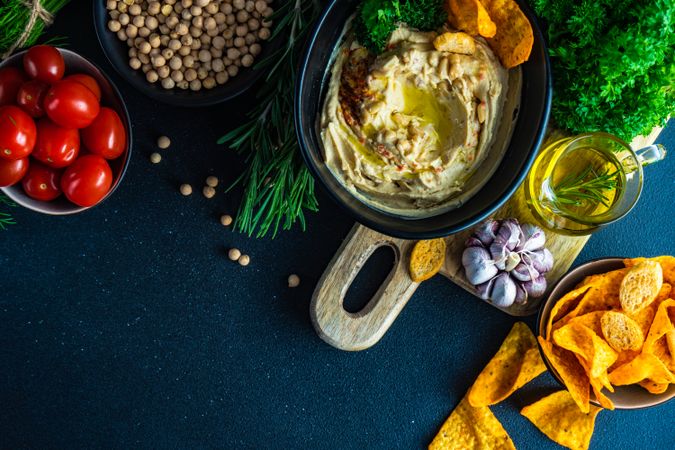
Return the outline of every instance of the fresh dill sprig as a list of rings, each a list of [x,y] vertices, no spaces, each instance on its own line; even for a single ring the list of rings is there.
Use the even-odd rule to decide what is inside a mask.
[[[576,174],[570,174],[554,187],[553,190],[557,203],[579,207],[589,202],[600,203],[607,207],[610,206],[606,193],[616,189],[618,183],[616,171],[610,173],[606,170],[599,173],[592,167],[588,167]]]
[[[23,34],[28,24],[31,11],[31,7],[29,3],[21,0],[4,0],[0,6],[0,48],[0,55],[4,55]],[[33,45],[44,31],[45,23],[38,17],[28,37],[23,45],[24,48]],[[53,14],[55,14],[67,4],[70,0],[40,0],[41,7]]]
[[[0,230],[5,230],[7,226],[16,224],[16,222],[10,213],[0,212]],[[4,194],[0,193],[0,205],[3,205],[11,207],[16,207],[17,205],[10,199]]]
[[[280,229],[289,230],[297,220],[305,230],[305,211],[318,211],[318,205],[314,190],[314,181],[302,160],[292,121],[294,108],[293,95],[298,61],[305,36],[322,7],[316,0],[291,0],[277,10],[272,18],[276,24],[271,39],[278,39],[284,43],[281,47],[256,65],[256,70],[269,70],[264,84],[257,96],[257,104],[247,115],[248,121],[219,139],[218,143],[227,145],[246,157],[247,167],[232,185],[243,183],[244,193],[234,225],[235,229],[251,236],[263,237],[271,232],[274,237]]]

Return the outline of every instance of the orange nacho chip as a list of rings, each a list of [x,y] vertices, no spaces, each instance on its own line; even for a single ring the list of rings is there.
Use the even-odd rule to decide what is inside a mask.
[[[609,378],[611,383],[616,386],[634,384],[644,380],[649,379],[657,383],[675,383],[675,376],[658,357],[650,353],[642,353],[631,361],[615,369],[609,373]]]
[[[612,349],[606,342],[589,328],[578,323],[572,323],[564,326],[554,332],[553,337],[555,344],[578,355],[587,362],[590,370],[588,374],[589,378],[599,378],[617,360],[617,352]]]
[[[411,277],[414,282],[421,282],[429,279],[438,273],[445,261],[446,247],[445,239],[440,239],[424,240],[418,241],[413,248],[410,258],[409,269]]]
[[[560,320],[576,307],[583,296],[592,286],[589,284],[577,288],[574,290],[567,293],[556,302],[551,311],[546,327],[546,339],[550,339],[552,330],[552,324]]]
[[[529,21],[515,0],[480,0],[485,7],[490,17],[496,25],[496,34],[491,38],[487,39],[490,46],[497,55],[505,68],[509,69],[518,66],[529,59],[534,42],[533,30]]]
[[[553,345],[553,343],[545,340],[539,335],[538,340],[544,354],[553,368],[558,374],[567,388],[570,394],[582,412],[589,413],[589,408],[590,382],[586,373],[572,352]]]
[[[674,331],[675,327],[670,318],[670,310],[675,311],[675,299],[669,299],[661,302],[655,315],[645,341],[643,351],[652,352],[653,345],[660,339],[668,333]]]
[[[638,384],[649,392],[653,394],[662,394],[668,389],[669,385],[668,383],[657,383],[651,380],[647,379],[639,382]]]
[[[536,339],[527,325],[521,321],[514,325],[497,352],[479,375],[468,393],[467,398],[472,406],[477,407],[492,405],[498,403],[506,398],[518,389],[545,371],[546,367],[540,355]]]
[[[556,443],[571,449],[588,449],[593,434],[596,416],[600,412],[601,408],[591,405],[587,413],[581,412],[569,392],[564,390],[552,394],[522,409],[521,414],[530,420],[539,430]]]
[[[445,422],[429,446],[429,450],[451,450],[480,449],[489,450],[493,449],[502,450],[515,450],[514,444],[501,424],[488,407],[473,408],[465,396]]]
[[[495,36],[497,28],[480,0],[448,0],[447,3],[449,12],[448,17],[448,22],[455,28],[459,30],[464,31],[473,36],[482,36],[488,38]]]

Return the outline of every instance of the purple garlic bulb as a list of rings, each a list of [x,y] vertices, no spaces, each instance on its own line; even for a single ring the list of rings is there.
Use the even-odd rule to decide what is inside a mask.
[[[490,219],[477,227],[472,235],[467,239],[462,257],[462,261],[467,279],[476,289],[478,296],[491,302],[496,306],[505,308],[515,304],[524,305],[529,299],[540,297],[545,293],[547,286],[545,275],[554,265],[553,255],[545,247],[546,237],[543,229],[531,224],[521,224],[515,219],[507,219],[499,221]]]

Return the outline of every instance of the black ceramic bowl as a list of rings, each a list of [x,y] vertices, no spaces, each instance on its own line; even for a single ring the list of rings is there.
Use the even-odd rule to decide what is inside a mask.
[[[359,200],[344,187],[339,182],[325,165],[320,137],[319,120],[326,89],[330,75],[329,68],[334,49],[338,43],[347,20],[354,12],[360,0],[332,0],[310,35],[296,84],[295,101],[295,115],[296,129],[304,158],[311,171],[337,203],[362,224],[388,235],[409,239],[433,238],[452,234],[467,228],[483,220],[507,201],[522,182],[533,162],[546,130],[550,111],[551,91],[551,74],[547,51],[542,33],[530,8],[519,0],[521,7],[533,25],[534,33],[534,46],[529,61],[522,65],[522,90],[520,106],[511,141],[500,164],[488,182],[472,197],[460,207],[435,216],[419,219],[412,219],[394,216],[372,208]]]
[[[247,90],[268,71],[261,69],[256,69],[255,65],[249,68],[240,68],[238,75],[232,78],[226,83],[209,90],[203,89],[196,91],[176,89],[167,90],[161,87],[160,83],[149,83],[142,71],[132,69],[129,65],[128,46],[117,38],[116,33],[111,32],[107,26],[109,18],[105,0],[95,0],[93,9],[95,29],[100,44],[108,60],[119,74],[138,91],[156,100],[173,105],[187,107],[203,107],[227,101],[241,94]],[[256,62],[261,61],[278,49],[282,43],[280,38],[265,42],[261,42],[262,50],[261,54],[256,57]]]

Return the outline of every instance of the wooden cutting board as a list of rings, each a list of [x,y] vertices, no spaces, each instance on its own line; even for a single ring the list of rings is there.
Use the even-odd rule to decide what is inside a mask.
[[[351,231],[324,272],[315,289],[310,306],[311,319],[318,334],[324,341],[337,348],[349,351],[364,350],[376,344],[384,335],[420,284],[410,278],[408,268],[410,251],[415,242],[391,237],[356,224]],[[361,311],[354,313],[346,311],[343,306],[344,298],[352,282],[375,250],[383,246],[392,247],[395,256],[393,269],[373,297]],[[546,276],[550,288],[568,271],[590,236],[576,237],[566,236],[547,231],[546,246],[554,256],[554,267]],[[461,260],[465,240],[472,233],[469,229],[446,238],[447,254],[440,274],[469,292],[476,295],[473,287],[469,284],[464,275]],[[491,217],[499,219],[515,217],[522,223],[536,223],[525,202],[522,185],[513,197]],[[631,144],[634,150],[653,144],[662,129],[656,128],[649,136],[636,138]],[[536,313],[539,305],[535,302],[519,309],[512,307],[504,311],[512,315],[523,316]]]

